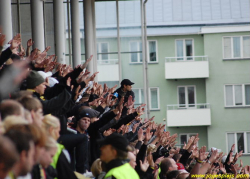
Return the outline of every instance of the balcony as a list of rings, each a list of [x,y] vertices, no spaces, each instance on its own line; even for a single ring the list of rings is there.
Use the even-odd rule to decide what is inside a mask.
[[[191,107],[185,108],[187,107],[181,107],[184,105],[176,104],[174,105],[167,105],[167,126],[170,127],[174,127],[193,126],[207,126],[211,125],[211,115],[210,104],[193,104],[193,106]]]
[[[209,68],[208,57],[206,56],[190,56],[186,57],[166,57],[165,60],[165,78],[168,79],[181,79],[200,78],[208,78],[209,76]]]
[[[99,73],[98,77],[98,81],[119,81],[119,70],[118,59],[110,59],[108,60],[97,60],[97,70]]]

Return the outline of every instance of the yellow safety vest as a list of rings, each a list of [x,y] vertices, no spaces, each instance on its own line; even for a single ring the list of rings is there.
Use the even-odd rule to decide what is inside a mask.
[[[52,161],[51,166],[55,169],[56,169],[57,163],[60,155],[62,151],[65,147],[61,144],[57,143],[57,151],[53,158],[53,163]]]
[[[160,162],[159,166],[157,179],[160,179],[159,174],[160,176],[161,170],[160,164],[161,164]]]
[[[140,179],[138,175],[135,170],[131,167],[129,163],[127,163],[125,164],[120,166],[112,169],[105,175],[104,179],[109,178],[107,177],[113,176],[118,179]]]

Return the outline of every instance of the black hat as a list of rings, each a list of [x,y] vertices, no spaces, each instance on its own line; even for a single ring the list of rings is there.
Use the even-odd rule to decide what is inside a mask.
[[[135,84],[128,79],[123,79],[121,82],[121,86],[126,85],[132,85]]]
[[[35,71],[31,71],[28,76],[26,80],[27,80],[27,88],[30,89],[34,89],[37,85],[38,87],[41,83],[45,82],[44,78],[37,72]]]
[[[92,117],[96,117],[101,113],[93,109],[89,108],[84,108],[86,109],[81,110],[77,116],[76,115],[76,119],[78,122],[81,118],[85,117],[94,118]]]
[[[129,144],[128,140],[123,136],[119,134],[115,133],[112,134],[103,139],[99,140],[98,141],[99,145],[101,146],[106,145],[110,145],[114,147],[119,150],[126,151],[126,152],[128,151],[127,148]]]

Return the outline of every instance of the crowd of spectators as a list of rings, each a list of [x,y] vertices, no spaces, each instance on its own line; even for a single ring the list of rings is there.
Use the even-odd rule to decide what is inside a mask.
[[[52,178],[65,179],[73,179],[86,177],[100,179],[170,179],[203,178],[235,178],[238,174],[250,174],[250,166],[244,166],[241,160],[240,165],[236,163],[243,151],[234,154],[234,144],[228,154],[221,152],[215,148],[208,149],[204,146],[197,147],[199,139],[198,135],[191,137],[185,145],[180,147],[176,146],[178,134],[172,134],[165,130],[165,125],[156,123],[153,117],[149,119],[142,119],[145,103],[135,108],[134,94],[132,90],[133,83],[128,79],[124,79],[119,88],[98,84],[95,80],[96,75],[103,75],[96,72],[91,75],[86,68],[91,60],[92,56],[83,64],[73,68],[68,65],[58,63],[55,55],[47,56],[50,46],[44,50],[35,48],[31,50],[33,43],[32,39],[28,40],[26,52],[21,43],[21,37],[19,33],[10,41],[5,43],[5,36],[0,33],[0,111],[1,115],[0,130],[0,179],[11,179],[15,178],[22,179],[48,179]],[[212,174],[211,176],[204,174]]]

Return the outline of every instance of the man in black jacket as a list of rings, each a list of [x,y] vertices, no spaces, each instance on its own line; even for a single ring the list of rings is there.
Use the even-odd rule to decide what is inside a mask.
[[[133,96],[132,97],[133,102],[135,97],[133,90],[132,92],[132,85],[135,84],[128,79],[123,79],[121,82],[121,87],[116,90],[115,93],[117,92],[118,94],[118,100],[119,102],[121,98],[124,97],[124,105],[127,101],[128,103],[128,100],[129,96]],[[122,115],[123,116],[127,114],[127,108],[125,108],[127,107],[123,108]]]

